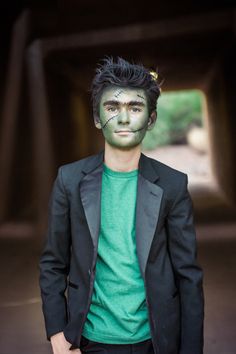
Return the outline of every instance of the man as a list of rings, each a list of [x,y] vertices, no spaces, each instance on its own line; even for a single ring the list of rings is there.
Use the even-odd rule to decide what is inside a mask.
[[[147,130],[152,129],[156,120],[156,105],[160,92],[157,81],[151,73],[141,65],[131,64],[119,57],[115,63],[110,57],[97,69],[92,88],[95,127],[102,130],[105,140],[105,150],[101,153],[61,167],[54,185],[51,201],[47,243],[40,262],[41,275],[40,280],[47,336],[51,341],[54,354],[77,353],[110,353],[201,354],[203,350],[203,307],[202,272],[196,261],[196,242],[192,214],[192,205],[187,189],[187,176],[157,161],[151,159],[141,154],[141,143]]]

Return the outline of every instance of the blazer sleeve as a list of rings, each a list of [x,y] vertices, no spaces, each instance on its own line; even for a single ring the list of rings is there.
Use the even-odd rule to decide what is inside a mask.
[[[40,284],[43,307],[43,312],[45,320],[45,324],[48,340],[53,335],[64,330],[67,323],[67,305],[65,293],[67,286],[67,276],[69,272],[70,256],[70,246],[71,242],[70,231],[69,208],[69,204],[63,183],[62,176],[62,170],[59,168],[57,177],[54,183],[49,205],[49,212],[47,236],[46,245],[42,253],[39,264],[40,272]]]
[[[173,203],[167,220],[169,250],[177,284],[179,289],[181,306],[181,335],[180,354],[203,354],[203,328],[204,308],[203,287],[202,289],[203,273],[196,260],[197,256],[196,236],[193,221],[192,202],[187,187],[187,177],[185,174],[176,198]]]

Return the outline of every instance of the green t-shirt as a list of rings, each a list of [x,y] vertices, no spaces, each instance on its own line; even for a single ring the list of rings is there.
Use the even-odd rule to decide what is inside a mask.
[[[83,331],[83,335],[90,340],[103,343],[118,344],[130,344],[139,342],[150,338],[150,328],[148,320],[144,282],[140,272],[137,256],[135,234],[135,217],[137,190],[138,170],[127,172],[119,172],[109,169],[105,164],[102,180],[101,209],[101,221],[98,248],[98,254],[94,287],[91,305]]]

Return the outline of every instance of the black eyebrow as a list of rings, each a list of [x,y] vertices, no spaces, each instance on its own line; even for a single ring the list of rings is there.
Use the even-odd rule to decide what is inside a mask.
[[[142,106],[142,107],[146,105],[142,102],[138,101],[131,101],[127,103],[129,104],[127,105],[138,106]]]
[[[118,106],[123,103],[120,102],[115,100],[108,100],[110,101],[105,101],[103,104],[103,106],[112,105]],[[130,106],[139,106],[143,107],[146,105],[142,102],[138,101],[131,101],[125,104],[128,104]]]
[[[108,100],[110,101],[105,101],[103,104],[103,106],[112,105],[116,105],[117,106],[121,103],[119,101],[113,100]]]

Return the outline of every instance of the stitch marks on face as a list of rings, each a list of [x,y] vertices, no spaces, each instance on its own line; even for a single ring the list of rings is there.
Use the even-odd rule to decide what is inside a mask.
[[[144,130],[142,129],[146,129],[148,126],[148,124],[145,124],[144,126],[138,129],[134,130],[131,131],[134,133]]]
[[[145,100],[145,97],[141,96],[143,95],[137,94],[137,98],[138,97],[144,100]]]
[[[124,90],[121,89],[119,90],[118,91],[114,93],[114,97],[117,98],[123,93],[124,93]],[[145,97],[143,95],[139,94],[137,94],[137,97],[142,98],[140,99],[145,100]]]
[[[109,87],[102,94],[99,106],[99,113],[100,123],[97,127],[101,129],[107,144],[114,147],[121,149],[133,148],[141,144],[147,130],[149,123],[148,103],[144,89],[116,87]]]
[[[103,129],[106,127],[109,122],[110,121],[115,118],[119,116],[117,115],[115,115],[113,116],[106,121],[101,127]]]
[[[124,91],[121,89],[119,91],[114,94],[114,97],[118,98]]]

